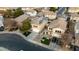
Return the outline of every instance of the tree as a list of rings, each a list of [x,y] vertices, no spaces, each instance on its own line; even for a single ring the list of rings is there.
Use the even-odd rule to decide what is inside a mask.
[[[27,19],[23,21],[22,24],[22,25],[20,29],[23,33],[28,32],[28,31],[31,27],[31,24],[29,20]]]
[[[23,11],[21,8],[16,8],[18,9],[14,10],[14,14],[13,12],[14,18],[15,18],[25,13]]]
[[[5,17],[9,17],[14,16],[12,14],[12,10],[10,10],[8,9],[5,13]]]
[[[16,8],[18,9],[8,9],[5,14],[5,17],[11,17],[15,18],[25,13],[23,11],[21,8]]]
[[[50,11],[56,12],[55,11],[58,9],[55,7],[50,7]]]

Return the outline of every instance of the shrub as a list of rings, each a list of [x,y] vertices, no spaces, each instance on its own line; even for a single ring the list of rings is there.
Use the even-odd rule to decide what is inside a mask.
[[[50,41],[50,40],[45,37],[43,37],[41,41],[41,43],[48,45],[49,45]]]

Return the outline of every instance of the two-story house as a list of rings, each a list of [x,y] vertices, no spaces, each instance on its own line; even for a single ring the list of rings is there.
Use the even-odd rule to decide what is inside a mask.
[[[45,17],[48,17],[48,19],[55,19],[56,17],[56,13],[55,12],[43,9],[41,12]]]
[[[79,7],[70,7],[69,9],[68,7],[68,12],[71,13],[78,13],[79,11]]]
[[[73,22],[79,22],[79,14],[73,13],[75,14],[70,14],[70,20]]]
[[[36,16],[37,15],[37,11],[33,10],[26,10],[25,14],[32,16]]]
[[[67,22],[64,20],[62,19],[64,18],[59,18],[51,22],[48,26],[48,28],[45,34],[49,35],[49,36],[61,38],[61,35],[64,34],[65,30],[66,31]]]
[[[32,18],[31,24],[32,26],[32,30],[36,32],[41,32],[44,28],[48,21],[48,18],[41,16],[42,17],[38,17]]]

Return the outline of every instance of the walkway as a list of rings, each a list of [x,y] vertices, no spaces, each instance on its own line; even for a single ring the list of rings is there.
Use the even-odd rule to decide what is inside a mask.
[[[36,38],[36,37],[40,34],[36,32],[31,32],[31,34],[28,34],[30,35],[25,38],[28,40],[32,40]]]

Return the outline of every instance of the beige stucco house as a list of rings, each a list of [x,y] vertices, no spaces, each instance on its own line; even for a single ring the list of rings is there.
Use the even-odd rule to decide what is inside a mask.
[[[62,19],[64,18],[57,18],[59,19],[55,20],[48,25],[48,31],[46,31],[46,34],[52,36],[52,37],[56,37],[61,38],[61,35],[64,34],[65,30],[66,31],[67,22],[64,20]]]
[[[17,9],[17,7],[0,7],[0,10],[6,11],[8,9],[12,9],[10,10],[14,9]]]
[[[77,13],[73,14],[69,14],[72,16],[70,16],[70,20],[74,22],[79,22],[79,14],[75,14]]]
[[[6,11],[8,9],[17,9],[19,7],[0,7],[0,10]],[[26,11],[27,10],[32,10],[36,8],[32,7],[22,7],[21,6],[22,10]]]
[[[55,12],[43,9],[41,13],[46,17],[48,17],[50,19],[55,19],[56,17],[56,13]]]
[[[33,10],[26,10],[25,14],[32,16],[36,16],[37,15],[37,11]]]
[[[79,12],[79,7],[70,7],[68,10],[69,13],[75,13]]]
[[[34,18],[33,18],[31,22],[32,28],[33,31],[36,32],[41,32],[44,28],[48,21],[48,18],[44,17],[36,17]]]
[[[25,14],[21,15],[18,17],[12,20],[15,20],[19,26],[21,26],[23,21],[27,19],[29,16]]]

